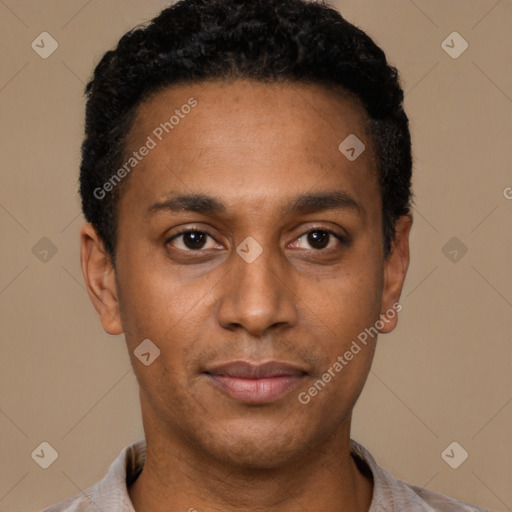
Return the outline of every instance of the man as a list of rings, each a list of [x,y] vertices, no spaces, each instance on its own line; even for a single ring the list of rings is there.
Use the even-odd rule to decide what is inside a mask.
[[[106,333],[124,334],[139,387],[145,437],[124,449],[101,482],[46,510],[51,511],[223,512],[456,511],[485,510],[398,480],[378,466],[368,450],[350,438],[351,413],[366,381],[376,346],[377,333],[390,333],[397,323],[400,296],[409,263],[411,146],[397,73],[371,39],[326,5],[300,0],[184,0],[168,8],[146,26],[129,32],[103,57],[87,87],[86,136],[83,146],[80,185],[86,224],[81,230],[82,267],[89,293]]]

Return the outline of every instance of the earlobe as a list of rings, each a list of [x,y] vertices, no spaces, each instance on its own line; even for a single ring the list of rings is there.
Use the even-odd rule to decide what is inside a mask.
[[[110,257],[105,249],[104,244],[91,223],[86,223],[82,228],[80,233],[81,241],[81,266],[90,299],[99,315],[104,330],[109,334],[114,335],[121,334],[123,330],[120,317],[117,287],[115,277],[115,272]]]
[[[385,324],[379,331],[384,334],[390,332],[395,329],[398,319],[398,312],[403,308],[399,302],[408,268],[410,259],[409,248],[409,236],[413,221],[412,215],[404,215],[397,220],[396,227],[395,238],[392,244],[391,251],[385,262],[384,269],[384,283],[381,307],[381,325]]]

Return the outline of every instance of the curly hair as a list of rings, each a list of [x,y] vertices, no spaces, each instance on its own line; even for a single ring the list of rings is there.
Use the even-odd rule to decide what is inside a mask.
[[[114,264],[116,247],[118,203],[123,186],[117,187],[103,198],[98,198],[95,193],[122,164],[127,151],[126,140],[133,124],[138,106],[149,96],[168,86],[209,80],[248,79],[266,82],[288,81],[335,86],[358,97],[367,112],[372,143],[377,159],[377,170],[382,202],[384,252],[387,257],[395,236],[397,218],[410,212],[412,196],[411,187],[412,162],[409,123],[403,108],[403,93],[396,68],[388,65],[385,54],[363,31],[346,21],[339,12],[321,0],[181,0],[164,10],[154,19],[127,32],[119,41],[116,48],[104,54],[85,89],[86,103],[85,133],[80,171],[80,191],[84,216],[95,228]]]

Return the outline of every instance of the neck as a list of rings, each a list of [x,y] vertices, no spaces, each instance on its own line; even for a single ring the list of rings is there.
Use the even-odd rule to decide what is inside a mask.
[[[143,471],[128,491],[136,512],[167,512],[176,510],[210,512],[260,512],[264,511],[289,512],[300,510],[321,510],[325,512],[368,512],[372,498],[373,486],[372,479],[361,472],[350,453],[349,432],[349,422],[327,442],[299,456],[291,456],[287,463],[278,467],[266,468],[255,468],[227,466],[203,453],[198,453],[182,439],[177,440],[162,436],[153,437],[146,431],[146,461]]]

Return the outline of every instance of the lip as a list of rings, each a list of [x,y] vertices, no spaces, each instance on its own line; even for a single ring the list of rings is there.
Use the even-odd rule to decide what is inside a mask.
[[[297,385],[307,373],[304,369],[289,363],[274,361],[270,361],[258,364],[242,361],[234,361],[213,367],[204,372],[211,382],[236,400],[247,403],[258,404],[268,403],[279,399]]]

